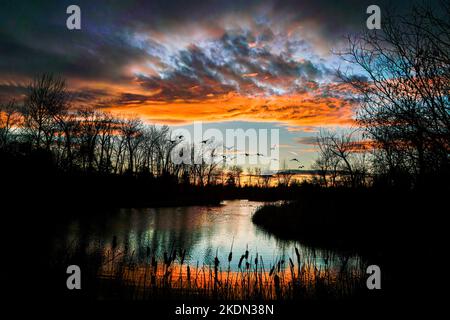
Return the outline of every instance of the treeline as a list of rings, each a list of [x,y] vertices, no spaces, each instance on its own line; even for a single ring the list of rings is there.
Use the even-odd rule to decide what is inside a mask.
[[[163,177],[177,183],[195,184],[201,186],[219,183],[226,184],[240,184],[241,168],[235,166],[224,172],[225,159],[219,151],[220,145],[210,142],[196,148],[192,145],[188,148],[179,148],[184,136],[173,137],[170,129],[166,126],[147,125],[137,118],[118,118],[107,112],[90,108],[79,108],[71,105],[71,95],[64,80],[50,74],[45,74],[35,79],[29,86],[27,95],[23,103],[19,104],[14,101],[0,106],[0,150],[7,154],[25,155],[38,152],[47,154],[56,168],[63,172],[76,172],[136,176],[152,178]],[[183,163],[175,164],[171,155],[188,151],[191,156],[201,160],[188,164]]]
[[[377,185],[410,188],[436,185],[447,185],[450,176],[450,2],[442,1],[440,11],[423,6],[415,7],[409,15],[399,16],[392,14],[385,14],[381,31],[368,30],[348,38],[348,49],[338,54],[354,68],[349,71],[339,71],[338,75],[353,93],[355,99],[358,103],[358,112],[356,118],[357,128],[350,132],[322,132],[318,139],[320,155],[315,164],[315,168],[321,173],[318,178],[318,182],[326,186],[343,184],[353,186],[365,185],[369,182]]]
[[[32,81],[29,85],[26,97],[22,103],[12,102],[0,105],[0,153],[5,157],[26,158],[42,167],[34,167],[37,172],[49,166],[63,174],[80,174],[94,176],[124,176],[150,180],[158,180],[158,183],[192,185],[203,187],[220,185],[230,187],[252,186],[263,190],[275,186],[283,187],[295,185],[294,173],[286,169],[270,174],[262,174],[261,168],[248,168],[244,171],[242,167],[232,161],[237,157],[226,153],[222,144],[211,140],[203,141],[197,145],[186,142],[183,136],[174,134],[168,126],[147,125],[137,118],[117,117],[108,112],[92,108],[73,106],[71,94],[63,79],[50,74],[43,74]],[[18,162],[13,159],[2,168],[10,171]],[[29,164],[16,168],[23,171]]]

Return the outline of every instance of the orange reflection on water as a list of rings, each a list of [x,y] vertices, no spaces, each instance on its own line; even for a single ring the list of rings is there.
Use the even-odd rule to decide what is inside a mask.
[[[151,261],[147,264],[139,264],[125,260],[118,263],[112,261],[103,265],[98,272],[98,277],[103,280],[119,280],[120,285],[133,289],[133,299],[146,299],[152,297],[160,298],[161,296],[192,297],[196,296],[235,300],[252,299],[257,298],[267,300],[296,298],[300,295],[305,296],[312,296],[321,290],[326,290],[341,295],[349,292],[356,288],[361,278],[361,273],[356,269],[344,272],[345,274],[334,268],[306,263],[295,264],[291,261],[287,263],[283,260],[268,268],[245,259],[239,271],[230,270],[229,266],[222,267],[206,266],[192,266],[175,262],[166,264],[162,262]]]

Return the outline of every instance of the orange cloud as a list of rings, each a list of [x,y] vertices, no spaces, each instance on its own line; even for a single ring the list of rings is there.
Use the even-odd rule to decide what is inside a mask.
[[[258,76],[258,73],[250,73],[246,74],[243,74],[242,77],[254,77]]]
[[[114,105],[105,109],[114,113],[125,114],[135,114],[151,122],[166,124],[181,124],[196,121],[206,121],[210,122],[239,120],[244,121],[269,122],[278,122],[291,126],[304,126],[308,128],[318,126],[345,126],[353,123],[353,104],[343,99],[335,97],[315,97],[308,93],[284,96],[260,97],[243,96],[236,93],[230,93],[222,95],[193,101],[179,100],[170,102],[154,101],[149,100],[142,103],[131,102],[125,105]],[[307,128],[302,130],[309,131]]]
[[[289,131],[315,132],[315,127],[334,126],[347,126],[353,124],[355,102],[348,98],[349,88],[334,84],[318,86],[315,90],[308,89],[296,94],[275,95],[267,96],[262,94],[246,95],[233,91],[227,93],[205,94],[193,94],[191,98],[166,100],[161,99],[161,90],[157,88],[153,90],[141,87],[138,82],[128,82],[124,84],[96,81],[89,81],[72,78],[67,85],[74,94],[74,106],[89,105],[124,116],[138,116],[146,121],[160,124],[179,125],[188,124],[194,121],[215,122],[230,121],[276,122],[287,126]],[[194,92],[200,89],[194,86],[189,89]],[[19,86],[24,88],[24,84]]]

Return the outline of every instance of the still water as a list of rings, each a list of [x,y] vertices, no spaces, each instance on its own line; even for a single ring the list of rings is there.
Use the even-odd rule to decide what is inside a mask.
[[[348,258],[332,252],[307,247],[297,242],[281,240],[269,234],[252,223],[251,218],[256,209],[265,203],[242,200],[224,201],[220,206],[200,206],[161,208],[118,209],[100,217],[78,219],[71,221],[66,230],[61,230],[61,238],[58,244],[59,249],[64,248],[68,249],[82,246],[89,253],[104,253],[111,250],[114,236],[117,240],[117,250],[130,254],[143,261],[149,248],[151,254],[161,258],[165,252],[182,249],[186,250],[186,262],[192,265],[213,265],[216,253],[222,265],[228,265],[228,256],[231,249],[233,253],[231,268],[237,270],[239,258],[247,249],[253,260],[257,254],[266,266],[273,265],[277,260],[295,257],[294,248],[299,250],[303,259],[313,259],[317,266],[325,263],[338,265]],[[359,257],[351,257],[345,262],[358,263]]]

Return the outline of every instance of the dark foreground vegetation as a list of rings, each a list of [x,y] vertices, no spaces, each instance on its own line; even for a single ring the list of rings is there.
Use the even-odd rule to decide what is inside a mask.
[[[423,243],[428,241],[441,216],[441,210],[446,194],[442,190],[414,191],[363,189],[350,190],[345,188],[327,189],[320,188],[309,190],[305,189],[297,199],[283,204],[271,204],[263,206],[256,211],[252,218],[254,223],[283,239],[298,240],[316,247],[332,248],[347,251],[357,252],[371,256],[376,256],[397,245],[408,246],[407,242],[424,235]]]
[[[23,197],[29,203],[33,203],[38,207],[48,207],[52,208],[63,206],[70,208],[85,209],[96,207],[104,208],[131,207],[179,206],[207,204],[216,205],[227,199],[246,199],[266,201],[273,201],[281,199],[295,199],[304,185],[281,185],[266,187],[257,184],[249,186],[240,186],[233,184],[212,183],[205,185],[181,182],[174,176],[169,174],[160,176],[74,171],[65,171],[55,165],[52,154],[44,150],[34,150],[24,154],[12,154],[8,151],[0,150],[0,168],[3,183],[2,194],[7,198],[14,199]],[[8,206],[15,203],[9,201]]]
[[[246,251],[241,253],[229,252],[227,261],[220,261],[216,255],[213,265],[206,265],[186,260],[186,251],[181,249],[164,252],[161,257],[153,254],[149,247],[145,252],[131,251],[127,248],[117,246],[113,239],[112,245],[107,252],[90,254],[78,247],[65,249],[56,254],[55,265],[55,273],[59,274],[57,267],[75,263],[84,266],[86,291],[78,297],[85,299],[99,299],[144,300],[171,300],[175,299],[190,300],[231,300],[235,301],[242,300],[336,300],[349,299],[359,292],[364,294],[364,264],[361,260],[352,261],[350,257],[338,258],[331,251],[326,255],[324,264],[319,264],[316,259],[314,250],[302,252],[296,249],[294,257],[280,257],[274,262],[265,261],[257,254]],[[239,260],[238,270],[233,270],[229,264]],[[61,289],[61,294],[72,296],[77,294]]]

